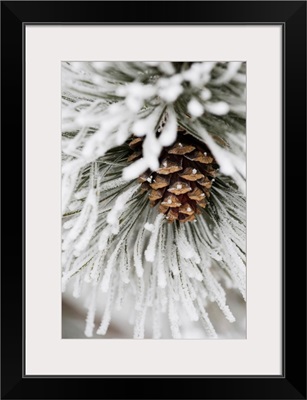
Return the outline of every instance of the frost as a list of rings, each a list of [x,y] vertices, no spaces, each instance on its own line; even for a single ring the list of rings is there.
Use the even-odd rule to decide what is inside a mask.
[[[151,232],[155,231],[154,230],[154,225],[149,223],[146,223],[144,226],[145,229]]]
[[[146,162],[148,167],[152,170],[154,171],[158,169],[159,167],[159,156],[162,149],[162,146],[159,140],[153,132],[149,132],[151,133],[148,133],[144,141],[143,146],[143,158]]]
[[[132,313],[128,310],[130,322],[134,324],[134,338],[141,339],[150,334],[157,340],[165,335],[164,321],[168,320],[172,338],[185,338],[191,325],[202,329],[203,337],[215,339],[222,326],[217,322],[220,317],[233,323],[234,316],[228,306],[227,291],[231,288],[246,297],[246,205],[244,196],[246,171],[245,153],[246,76],[244,63],[230,62],[190,62],[180,63],[152,62],[95,62],[63,63],[62,154],[62,198],[63,220],[62,245],[63,291],[71,284],[73,297],[82,297],[88,292],[85,335],[91,337],[95,329],[98,335],[105,335],[112,319],[117,317],[113,309],[126,311],[126,306],[131,305]],[[149,208],[147,195],[142,194],[135,180],[147,170],[156,170],[160,164],[162,149],[176,142],[178,130],[183,129],[205,143],[220,167],[219,174],[212,182],[210,205],[198,215],[196,223],[169,224],[155,207]],[[128,165],[127,160],[129,153],[128,140],[133,135],[142,138],[142,157]],[[100,301],[104,298],[104,310],[98,330],[95,326],[95,317]],[[213,312],[208,305],[213,301],[221,309]],[[192,173],[197,174],[197,164],[192,167]],[[146,181],[152,183],[152,175]]]
[[[135,113],[136,113],[141,109],[143,105],[145,100],[152,97],[156,92],[155,87],[151,85],[144,85],[139,82],[133,82],[125,87],[121,87],[117,90],[117,94],[122,96],[126,96],[126,102],[128,109]]]
[[[211,114],[218,115],[225,115],[229,112],[229,108],[230,109],[228,104],[224,102],[209,103],[207,102],[205,106],[206,111],[210,112]]]
[[[180,339],[181,337],[181,335],[179,327],[179,318],[175,303],[174,302],[172,299],[170,299],[169,304],[169,313],[170,325],[172,333],[173,338],[176,339]]]
[[[91,237],[91,235],[94,229],[97,216],[97,208],[95,192],[92,188],[88,195],[82,210],[77,220],[65,238],[62,246],[63,250],[66,250],[72,242],[75,242],[74,248],[77,250],[83,249],[88,243]]]
[[[126,182],[127,181],[122,178],[117,178],[119,179],[114,179],[100,185],[100,191],[105,191],[111,189],[116,188],[126,183]]]
[[[95,326],[94,319],[95,319],[96,301],[96,286],[94,286],[92,290],[92,293],[90,303],[88,308],[88,312],[86,320],[85,335],[85,336],[90,337],[94,336],[93,335],[93,331]]]
[[[122,239],[118,244],[111,255],[107,263],[101,283],[100,287],[103,292],[107,292],[108,291],[111,278],[111,275],[115,266],[116,261],[121,247],[124,240]]]
[[[64,213],[66,210],[69,203],[75,187],[78,177],[78,171],[74,171],[70,175],[69,172],[63,176],[62,181],[62,212]]]
[[[194,117],[199,117],[203,114],[204,110],[204,108],[199,101],[197,101],[194,97],[193,100],[192,98],[188,104],[187,108],[189,113]]]
[[[112,233],[114,234],[118,233],[119,227],[119,219],[123,212],[127,207],[127,203],[128,201],[139,187],[139,185],[134,185],[129,189],[125,191],[125,192],[118,196],[113,207],[109,213],[108,213],[106,222],[110,225],[112,226]]]
[[[159,62],[155,61],[150,61],[152,62],[143,62],[146,64],[150,66],[155,67],[159,65]]]
[[[211,71],[213,68],[215,64],[214,62],[204,62],[202,63],[193,63],[191,67],[186,71],[183,74],[184,79],[189,82],[194,86],[196,87],[200,87],[204,85],[210,81],[211,77]]]
[[[114,292],[114,285],[112,285],[111,288],[108,293],[107,300],[105,308],[103,317],[100,325],[97,331],[97,334],[100,335],[105,335],[107,331],[108,327],[110,323],[111,317],[111,312],[113,304]]]
[[[226,70],[223,74],[216,79],[211,82],[217,85],[219,85],[224,84],[228,82],[236,76],[237,72],[240,68],[242,64],[241,62],[229,62]]]
[[[205,310],[202,303],[201,303],[199,299],[198,300],[198,306],[200,310],[201,317],[202,323],[203,321],[204,328],[209,338],[217,338],[218,336],[209,318],[208,314]]]
[[[148,165],[146,160],[143,158],[141,158],[136,161],[124,169],[123,172],[122,176],[125,181],[129,181],[138,177],[144,172],[148,169]]]
[[[175,70],[171,62],[160,62],[158,65],[158,66],[160,70],[161,71],[168,75],[171,75],[175,73]]]
[[[100,72],[103,72],[105,70],[108,65],[108,63],[106,62],[93,62],[92,64],[95,69]]]
[[[217,144],[211,136],[203,127],[199,125],[198,128],[203,140],[205,140],[212,153],[216,159],[219,164],[221,173],[233,177],[233,178],[239,186],[242,192],[245,193],[245,177],[246,173],[244,160],[241,159],[242,152],[245,152],[245,135],[239,133],[235,135],[233,134],[228,134],[227,138],[233,148],[233,154],[226,149]]]
[[[165,147],[172,145],[175,141],[177,137],[177,121],[176,116],[173,110],[169,108],[167,113],[168,117],[166,123],[158,140],[161,145]]]
[[[178,234],[177,241],[178,239],[178,249],[181,256],[185,259],[194,259],[197,264],[200,263],[200,258],[198,254],[197,254],[195,250],[188,241],[187,238],[184,233],[184,228],[180,227]]]
[[[205,88],[200,92],[200,96],[203,101],[206,101],[210,99],[212,95],[210,90],[206,88]]]
[[[134,263],[136,271],[136,273],[138,277],[142,277],[144,271],[143,262],[143,248],[144,234],[144,230],[140,230],[138,234],[134,248]]]
[[[152,234],[147,248],[145,252],[145,257],[147,261],[154,261],[156,253],[156,248],[159,231],[159,228],[164,218],[164,214],[158,214],[155,220],[154,225],[154,229]]]
[[[165,288],[167,284],[166,278],[165,265],[165,260],[166,256],[165,255],[166,251],[165,228],[166,227],[162,226],[159,233],[158,246],[157,268],[158,282],[158,286],[162,288]]]
[[[181,80],[179,76],[178,75],[178,79],[175,75],[175,77],[169,78],[161,78],[158,82],[158,94],[165,102],[170,103],[171,103],[177,100],[178,96],[183,92],[183,88],[181,84]]]
[[[139,137],[145,136],[147,132],[148,123],[148,119],[147,121],[144,117],[144,119],[140,119],[135,122],[132,127],[132,130],[133,134]]]

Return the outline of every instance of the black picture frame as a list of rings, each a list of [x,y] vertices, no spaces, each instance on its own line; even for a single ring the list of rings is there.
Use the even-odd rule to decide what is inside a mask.
[[[2,103],[1,107],[2,179],[2,228],[1,334],[1,395],[3,399],[163,399],[306,399],[306,256],[305,252],[306,234],[306,82],[306,1],[250,1],[146,2],[25,1],[2,1],[1,6],[2,57],[1,66]],[[24,376],[24,326],[25,322],[24,307],[25,234],[25,146],[24,29],[29,24],[110,24],[140,24],[191,25],[199,24],[281,25],[283,30],[283,212],[282,220],[283,232],[283,372],[281,376],[127,376],[122,377],[60,376]],[[266,179],[270,179],[269,164],[264,169]]]

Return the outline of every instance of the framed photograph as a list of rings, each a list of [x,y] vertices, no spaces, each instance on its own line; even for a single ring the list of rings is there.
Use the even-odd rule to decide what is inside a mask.
[[[139,399],[143,398],[198,399],[306,399],[306,280],[305,233],[306,199],[306,3],[302,1],[248,2],[223,1],[176,2],[1,2],[2,48],[2,150],[3,164],[2,329],[2,399]],[[22,222],[22,245],[17,253],[16,227]]]

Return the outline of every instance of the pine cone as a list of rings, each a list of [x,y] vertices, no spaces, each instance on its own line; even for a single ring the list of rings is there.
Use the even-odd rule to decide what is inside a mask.
[[[177,220],[181,222],[193,221],[195,218],[195,214],[201,214],[200,208],[206,208],[210,194],[210,189],[218,171],[218,167],[211,153],[206,145],[193,137],[181,128],[179,128],[176,142],[171,146],[163,149],[160,156],[160,168],[156,171],[152,171],[148,170],[138,178],[143,192],[148,191],[150,196],[148,196],[151,206],[159,205],[159,212],[165,214],[167,220],[171,223]],[[129,144],[132,152],[128,159],[131,162],[136,160],[142,156],[142,146],[143,138],[137,137],[133,137]]]

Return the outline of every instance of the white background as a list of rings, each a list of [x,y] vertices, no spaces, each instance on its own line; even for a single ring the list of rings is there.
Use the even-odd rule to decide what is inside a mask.
[[[204,375],[242,374],[281,375],[281,138],[281,42],[282,34],[281,27],[249,26],[154,27],[92,26],[27,26],[26,31],[26,371],[26,375],[129,374],[189,374]],[[60,280],[61,206],[61,60],[132,61],[247,61],[247,243],[248,292],[247,309],[247,340],[113,340],[61,339],[61,285]]]

